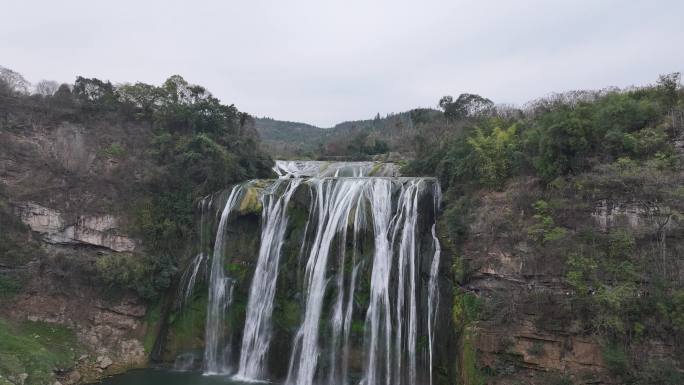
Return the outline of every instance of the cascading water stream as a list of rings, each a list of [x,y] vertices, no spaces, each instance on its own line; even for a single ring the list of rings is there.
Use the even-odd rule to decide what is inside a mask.
[[[434,338],[434,330],[436,322],[437,311],[439,304],[438,279],[439,270],[441,255],[441,246],[436,235],[436,223],[431,226],[431,234],[433,241],[434,253],[430,271],[430,277],[428,285],[428,348],[429,383],[432,385],[433,379],[433,360]],[[437,217],[437,211],[441,204],[441,190],[439,184],[436,184],[433,191],[434,201],[434,216]]]
[[[354,178],[349,178],[342,180],[325,178],[310,180],[315,192],[316,208],[318,214],[316,235],[306,264],[305,277],[307,296],[304,318],[295,339],[290,360],[290,368],[286,383],[294,385],[312,385],[320,354],[319,345],[319,328],[322,311],[324,296],[328,282],[326,276],[329,253],[333,239],[342,229],[346,230],[348,224],[349,214],[362,191],[365,181]]]
[[[301,178],[290,181],[277,180],[262,196],[263,212],[262,216],[263,224],[259,254],[256,268],[250,289],[238,371],[235,379],[259,379],[265,375],[265,358],[270,344],[271,326],[271,319],[273,311],[273,301],[275,293],[279,262],[287,221],[287,206],[292,195],[301,182]],[[286,190],[279,196],[275,196],[282,184],[286,184]]]
[[[288,210],[298,189],[308,189],[307,194],[298,195],[299,212],[308,210],[300,224],[299,256],[289,257],[301,265],[301,285],[299,325],[289,336],[289,357],[278,357],[290,361],[283,376],[287,385],[346,385],[353,383],[368,385],[397,385],[432,384],[433,349],[438,305],[438,277],[441,252],[434,225],[426,228],[419,219],[426,215],[434,220],[440,203],[439,186],[435,179],[395,177],[397,168],[371,162],[342,163],[278,161],[274,169],[280,178],[271,182],[253,182],[233,188],[222,211],[212,253],[198,255],[186,271],[188,288],[194,285],[203,261],[207,259],[209,271],[209,293],[205,334],[204,368],[206,374],[229,374],[231,366],[237,368],[234,378],[240,380],[270,380],[269,356],[272,352],[274,305],[280,289],[279,282],[282,249],[288,233]],[[227,275],[224,265],[226,238],[231,214],[239,208],[247,187],[257,189],[261,203],[261,231],[258,255],[249,287],[242,332],[227,329],[227,314],[235,281]],[[431,245],[435,253],[428,257],[421,254],[421,244]],[[232,334],[241,335],[241,344],[233,349],[231,339]],[[427,347],[418,343],[418,336],[427,333]],[[240,351],[239,358],[231,362],[231,350]],[[310,196],[310,204],[302,205],[305,195]],[[422,197],[433,198],[431,210],[429,201]]]
[[[211,265],[209,284],[209,292],[205,336],[205,349],[204,354],[205,374],[221,374],[229,372],[230,345],[222,342],[225,335],[225,317],[232,298],[232,280],[225,275],[223,264],[225,241],[225,228],[231,213],[238,202],[243,190],[243,185],[237,185],[232,189],[221,215],[216,236]]]

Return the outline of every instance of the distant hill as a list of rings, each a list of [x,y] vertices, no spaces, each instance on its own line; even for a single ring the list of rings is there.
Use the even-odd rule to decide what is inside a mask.
[[[271,118],[257,118],[255,122],[264,147],[271,155],[277,158],[294,158],[309,157],[313,158],[338,157],[356,157],[360,158],[390,151],[408,152],[412,150],[412,143],[415,136],[428,125],[440,121],[443,116],[442,112],[432,109],[421,108],[399,113],[389,114],[384,117],[378,115],[371,119],[341,122],[330,128],[321,128],[304,123],[275,120]]]
[[[255,118],[255,127],[260,136],[264,149],[276,158],[305,157],[312,157],[314,152],[323,144],[324,139],[329,132],[325,129],[304,123],[277,120],[266,117],[263,118]]]

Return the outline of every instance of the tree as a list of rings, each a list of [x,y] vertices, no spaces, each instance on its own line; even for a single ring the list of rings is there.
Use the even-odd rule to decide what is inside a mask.
[[[131,104],[138,108],[142,109],[144,113],[148,113],[152,112],[153,108],[160,100],[164,95],[164,90],[155,86],[139,82],[134,84],[125,84],[117,88],[117,91],[119,98],[122,102]]]
[[[486,186],[496,188],[501,188],[506,180],[512,174],[516,154],[519,146],[519,141],[516,133],[517,127],[513,125],[504,130],[497,126],[487,135],[482,128],[477,127],[474,134],[466,140],[473,150],[476,167],[476,173],[480,182]]]
[[[108,81],[105,82],[96,78],[84,78],[79,76],[74,85],[72,92],[75,97],[85,106],[98,109],[111,109],[115,108],[118,102],[118,98],[116,96],[114,86]]]
[[[15,93],[24,94],[28,94],[30,83],[20,74],[8,68],[0,66],[0,80],[5,84],[6,92],[11,94]]]
[[[573,109],[566,107],[540,117],[538,129],[538,147],[539,155],[535,160],[535,166],[539,174],[547,180],[551,180],[560,175],[581,170],[585,164],[586,156],[589,152],[592,143],[591,136],[592,121],[587,116],[587,111],[580,109]]]
[[[66,84],[61,84],[56,91],[52,97],[52,100],[57,103],[58,106],[64,107],[69,106],[73,104],[73,97],[70,85]]]
[[[447,108],[453,103],[453,97],[448,95],[447,96],[443,96],[440,100],[438,104],[439,107],[446,113]]]
[[[44,96],[51,96],[55,94],[59,88],[59,84],[57,82],[48,80],[42,80],[36,84],[35,89],[35,93]]]
[[[451,96],[445,96],[440,99],[439,103],[439,107],[443,110],[445,115],[448,120],[462,120],[462,119],[478,117],[492,111],[494,104],[492,101],[479,95],[475,94],[463,93],[454,101]]]
[[[662,98],[666,108],[670,109],[676,106],[678,99],[678,91],[680,87],[681,74],[679,72],[675,72],[670,74],[660,75],[657,83],[657,87],[662,94]]]

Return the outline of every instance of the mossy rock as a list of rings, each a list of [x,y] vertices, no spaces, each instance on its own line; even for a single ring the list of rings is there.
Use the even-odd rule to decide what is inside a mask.
[[[260,214],[263,209],[263,206],[261,201],[260,196],[261,189],[257,187],[250,187],[246,189],[238,210],[239,215],[256,214]]]

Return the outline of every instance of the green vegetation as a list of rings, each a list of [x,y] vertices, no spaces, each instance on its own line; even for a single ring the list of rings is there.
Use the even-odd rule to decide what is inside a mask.
[[[476,296],[470,293],[454,292],[454,302],[452,306],[452,321],[456,328],[459,334],[459,348],[460,354],[459,365],[459,376],[461,383],[469,385],[481,385],[486,383],[485,379],[477,360],[477,352],[473,343],[475,330],[474,325],[480,319],[484,306],[482,300]]]
[[[125,150],[120,144],[116,143],[112,143],[111,145],[103,150],[102,149],[102,154],[108,157],[117,158],[119,158],[125,156]]]
[[[10,298],[19,292],[22,286],[21,281],[17,278],[12,276],[6,275],[0,275],[0,299],[6,298]]]
[[[141,83],[116,85],[96,78],[78,77],[73,85],[62,84],[56,91],[30,95],[18,89],[20,74],[9,73],[0,79],[1,88],[14,108],[3,115],[3,126],[20,131],[26,122],[39,122],[46,125],[58,125],[64,122],[121,128],[123,136],[116,136],[104,129],[97,156],[116,159],[118,165],[112,178],[105,178],[104,182],[113,185],[116,198],[126,200],[109,202],[123,212],[129,232],[143,240],[145,256],[107,256],[97,261],[97,271],[110,289],[135,290],[146,299],[152,299],[168,288],[184,257],[191,254],[189,248],[197,237],[194,221],[194,204],[200,198],[248,179],[271,176],[271,159],[260,149],[253,118],[231,105],[223,104],[202,86],[191,84],[178,75],[171,76],[160,86]],[[24,248],[0,241],[0,256],[4,259]],[[136,140],[129,139],[129,127],[134,127]],[[7,256],[2,253],[4,245],[9,245]],[[0,237],[8,237],[4,231],[0,231]],[[9,78],[17,80],[5,85]]]
[[[643,368],[649,365],[638,352],[645,341],[674,341],[675,356],[682,357],[683,334],[681,263],[677,261],[684,247],[680,233],[684,220],[684,181],[681,176],[682,154],[676,145],[683,135],[684,93],[679,83],[679,74],[661,76],[656,85],[639,88],[562,94],[535,101],[522,109],[494,106],[487,99],[466,94],[456,100],[448,96],[439,101],[445,117],[422,125],[425,131],[414,136],[416,156],[403,170],[406,174],[438,176],[445,192],[444,229],[456,246],[468,241],[472,226],[492,234],[479,234],[478,242],[497,242],[505,250],[516,250],[530,274],[558,276],[567,289],[565,297],[542,291],[529,293],[527,301],[539,328],[549,330],[579,326],[579,332],[603,342],[605,366],[628,383],[647,383]],[[495,293],[479,306],[474,293],[462,291],[469,281],[468,267],[459,256],[454,264],[454,283],[460,287],[454,297],[453,318],[457,331],[464,342],[478,320],[472,313],[493,322],[511,322],[520,313],[501,305],[511,301]],[[471,373],[473,368],[464,345],[460,374]],[[678,361],[673,366],[681,368],[684,362]]]
[[[147,354],[151,353],[154,346],[155,341],[159,332],[155,326],[159,325],[161,318],[161,302],[157,302],[149,307],[145,316],[145,321],[147,328],[143,343],[145,351]]]
[[[556,226],[550,210],[549,205],[545,200],[539,200],[532,205],[535,213],[533,217],[537,222],[528,228],[528,235],[532,238],[534,242],[543,247],[547,243],[561,239],[565,236],[566,232],[564,228]]]
[[[56,369],[66,369],[72,367],[81,353],[74,332],[64,326],[39,322],[26,322],[19,324],[14,324],[0,319],[0,382],[6,379],[14,383],[18,383],[21,374],[27,374],[25,384],[32,385],[52,384],[55,380],[53,372]]]
[[[9,203],[9,198],[6,193],[2,184],[0,184],[0,264],[9,267],[19,267],[24,265],[34,258],[43,254],[34,240],[28,239],[29,230],[14,213]],[[18,276],[11,279],[15,281],[19,280]]]
[[[144,299],[154,299],[160,294],[159,289],[170,287],[173,276],[176,271],[173,260],[168,257],[156,257],[148,255],[141,256],[128,254],[107,254],[97,259],[95,264],[97,272],[104,282],[109,288],[114,290],[127,289],[133,290]]]

